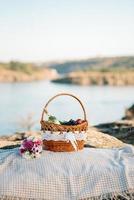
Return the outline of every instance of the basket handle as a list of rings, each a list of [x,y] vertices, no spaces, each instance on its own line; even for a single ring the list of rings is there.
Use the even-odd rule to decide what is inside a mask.
[[[73,94],[65,93],[60,93],[56,95],[49,99],[44,108],[42,113],[41,120],[42,121],[43,121],[44,115],[44,113],[48,114],[47,108],[50,102],[54,99],[60,96],[70,96],[76,99],[80,104],[82,108],[84,115],[84,120],[86,120],[86,112],[84,107],[80,99],[74,95]]]

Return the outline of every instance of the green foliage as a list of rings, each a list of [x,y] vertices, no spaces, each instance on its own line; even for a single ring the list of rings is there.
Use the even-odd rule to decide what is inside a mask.
[[[0,69],[3,69],[7,68],[8,64],[6,63],[0,63]]]
[[[8,63],[0,63],[0,69],[8,69],[13,71],[22,72],[27,74],[31,74],[35,72],[40,70],[40,68],[31,63],[25,63],[14,61],[12,61]]]
[[[28,74],[32,74],[33,70],[34,72],[34,66],[33,68],[32,64],[23,63],[11,61],[9,64],[9,69],[15,71],[20,71]]]
[[[61,64],[55,64],[51,65],[51,69],[52,68],[56,69],[59,73],[63,74],[75,71],[100,71],[104,72],[115,71],[130,70],[134,70],[134,56],[126,56],[122,57],[114,57],[96,58],[91,58],[91,59],[75,61],[65,62]]]
[[[82,70],[79,71],[88,72],[106,72],[104,73],[109,72],[116,72],[114,73],[119,72],[134,71],[134,68],[129,68],[125,67],[127,68],[123,67],[115,67],[111,66],[113,67],[105,67],[93,68],[89,68]]]

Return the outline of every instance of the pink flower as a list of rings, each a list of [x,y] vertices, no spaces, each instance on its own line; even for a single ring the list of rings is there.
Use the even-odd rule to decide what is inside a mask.
[[[39,140],[33,143],[36,145],[42,145],[42,141],[41,140]]]
[[[30,157],[31,159],[34,158],[39,157],[42,151],[42,141],[39,139],[37,139],[33,137],[29,137],[23,141],[19,149],[19,151],[20,155],[24,157],[25,158],[29,159]]]
[[[33,148],[34,144],[34,142],[30,140],[24,140],[22,144],[24,145],[22,146],[28,150],[31,150]]]
[[[23,154],[26,150],[22,148],[20,148],[20,154]]]

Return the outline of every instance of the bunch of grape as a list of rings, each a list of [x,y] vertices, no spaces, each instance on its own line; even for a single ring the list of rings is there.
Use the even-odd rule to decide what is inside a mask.
[[[71,119],[68,121],[62,121],[64,122],[60,121],[61,126],[62,125],[77,125],[82,123],[86,120],[79,119],[75,120]]]

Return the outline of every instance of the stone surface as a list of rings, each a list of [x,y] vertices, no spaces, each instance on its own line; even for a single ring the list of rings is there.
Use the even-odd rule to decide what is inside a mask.
[[[91,146],[97,148],[114,148],[123,147],[125,144],[121,141],[114,137],[107,134],[105,134],[97,130],[96,128],[92,127],[90,129],[89,127],[87,134],[88,132],[87,137],[87,141],[85,146],[88,146],[86,147]]]
[[[28,132],[16,133],[12,135],[8,136],[1,136],[0,139],[0,148],[5,148],[5,149],[9,148],[13,148],[18,146],[20,145],[22,140],[23,140],[29,136],[41,137],[41,133],[39,132],[35,132],[31,131],[33,132]]]
[[[52,81],[56,83],[77,84],[76,85],[112,85],[118,86],[129,85],[134,85],[134,71],[123,71],[117,72],[115,71],[111,72],[87,71],[76,71],[78,72],[73,72],[66,75],[53,80]]]
[[[125,143],[131,144],[134,145],[134,120],[121,120],[119,121],[110,123],[100,124],[94,127],[89,127],[87,134],[87,140],[85,145],[86,147],[105,148],[110,148],[121,147],[125,145]],[[13,148],[18,146],[19,144],[20,146],[21,141],[27,137],[33,135],[31,136],[41,137],[41,132],[32,132],[34,131],[30,132],[16,133],[15,134],[8,136],[1,136],[0,139],[0,148]],[[133,106],[126,110],[128,110],[133,112]]]
[[[110,135],[117,138],[118,139],[126,143],[134,145],[134,120],[122,120],[120,121],[119,121],[111,123],[101,124],[96,126],[97,129],[102,132]]]
[[[58,75],[55,70],[51,69],[43,69],[39,71],[36,71],[31,74],[29,74],[19,71],[15,71],[7,69],[0,69],[0,82],[28,82],[42,80],[50,80],[58,77]]]
[[[94,127],[90,127],[87,133],[87,140],[85,146],[87,147],[104,148],[122,147],[124,144],[124,143],[114,137],[111,136],[103,133],[99,131],[95,128]],[[3,149],[12,148],[19,146],[22,140],[27,137],[31,135],[32,135],[36,136],[41,137],[41,133],[39,132],[26,132],[24,133],[17,133],[10,136],[4,136],[0,138],[0,148],[5,148]]]
[[[122,119],[125,120],[134,120],[134,103],[132,106],[127,109],[126,108],[125,115]]]

